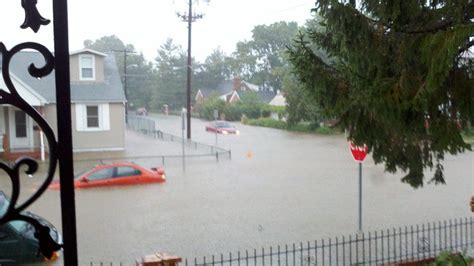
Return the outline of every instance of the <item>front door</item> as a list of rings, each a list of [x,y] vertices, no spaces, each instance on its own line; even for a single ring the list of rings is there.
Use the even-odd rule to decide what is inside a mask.
[[[26,113],[21,110],[15,108],[9,109],[9,133],[10,147],[12,150],[19,149],[31,149],[33,144],[32,137],[33,134],[32,129],[32,122],[30,117],[26,115]]]

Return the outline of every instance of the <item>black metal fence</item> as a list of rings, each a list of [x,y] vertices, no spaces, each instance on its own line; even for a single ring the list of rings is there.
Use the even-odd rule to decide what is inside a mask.
[[[456,253],[461,253],[469,249],[474,249],[474,218],[470,217],[439,222],[426,223],[421,225],[407,226],[345,236],[305,242],[274,246],[259,249],[247,250],[243,252],[229,253],[193,259],[184,259],[180,265],[192,265],[196,266],[207,265],[271,265],[299,265],[303,266],[322,265],[394,265],[401,262],[418,261],[432,258],[445,251]],[[106,263],[92,263],[89,265],[113,265]]]
[[[155,139],[163,141],[168,141],[172,142],[183,143],[183,138],[169,133],[164,132],[157,127],[155,120],[146,117],[134,115],[128,115],[127,127],[132,130],[136,131]],[[196,157],[209,156],[216,157],[217,161],[220,158],[231,158],[231,150],[229,150],[213,145],[206,144],[198,142],[192,140],[184,139],[184,143],[188,149],[189,148],[201,151],[197,153],[187,154],[186,157]],[[159,156],[162,157],[180,157],[178,156]]]
[[[436,222],[413,226],[408,226],[384,230],[339,237],[288,245],[249,250],[242,252],[223,254],[216,256],[197,258],[193,260],[184,260],[183,265],[303,265],[384,265],[397,262],[422,260],[434,257],[443,251],[460,252],[469,248],[474,248],[473,233],[474,222],[472,218],[457,219],[441,222]]]

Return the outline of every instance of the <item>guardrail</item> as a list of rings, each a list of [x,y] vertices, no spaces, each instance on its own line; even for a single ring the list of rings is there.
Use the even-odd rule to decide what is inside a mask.
[[[128,115],[128,121],[127,128],[139,132],[152,138],[161,140],[162,141],[168,141],[180,143],[183,143],[183,138],[179,136],[164,132],[157,127],[155,120],[142,116],[132,115]],[[218,160],[223,157],[228,156],[228,158],[231,158],[231,151],[217,146],[198,142],[192,140],[184,139],[184,145],[189,148],[192,148],[196,150],[202,150],[202,153],[187,154],[186,157],[195,157],[210,156],[214,157]],[[164,155],[166,157],[174,157],[176,156]]]

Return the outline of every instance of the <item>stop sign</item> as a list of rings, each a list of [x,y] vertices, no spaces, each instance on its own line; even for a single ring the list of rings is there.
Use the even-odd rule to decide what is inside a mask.
[[[368,147],[366,145],[362,146],[358,146],[354,145],[351,141],[350,145],[350,149],[352,154],[355,161],[362,163],[364,160],[366,156],[368,151]]]

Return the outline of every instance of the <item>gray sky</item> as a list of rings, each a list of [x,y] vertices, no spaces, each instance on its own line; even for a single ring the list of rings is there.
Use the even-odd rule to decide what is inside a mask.
[[[177,17],[176,12],[184,12],[187,6],[187,0],[136,0],[132,1],[116,0],[69,0],[69,42],[71,51],[83,48],[83,40],[88,39],[94,40],[103,36],[114,34],[126,43],[132,43],[137,50],[143,52],[147,60],[151,60],[157,55],[156,51],[165,40],[170,37],[178,44],[187,50],[187,25]],[[218,46],[228,54],[234,50],[236,42],[251,38],[251,31],[255,25],[268,24],[279,21],[295,21],[301,25],[311,17],[310,9],[314,6],[314,0],[211,0],[209,4],[201,3],[197,6],[199,12],[204,13],[204,18],[193,23],[192,42],[192,53],[200,62]],[[38,34],[34,34],[31,29],[22,30],[18,27],[23,23],[24,15],[20,0],[2,1],[0,12],[0,39],[9,49],[15,44],[25,41],[33,41],[41,43],[51,49],[53,44],[52,24],[41,28]],[[52,20],[52,0],[38,0],[38,8],[44,17]]]

